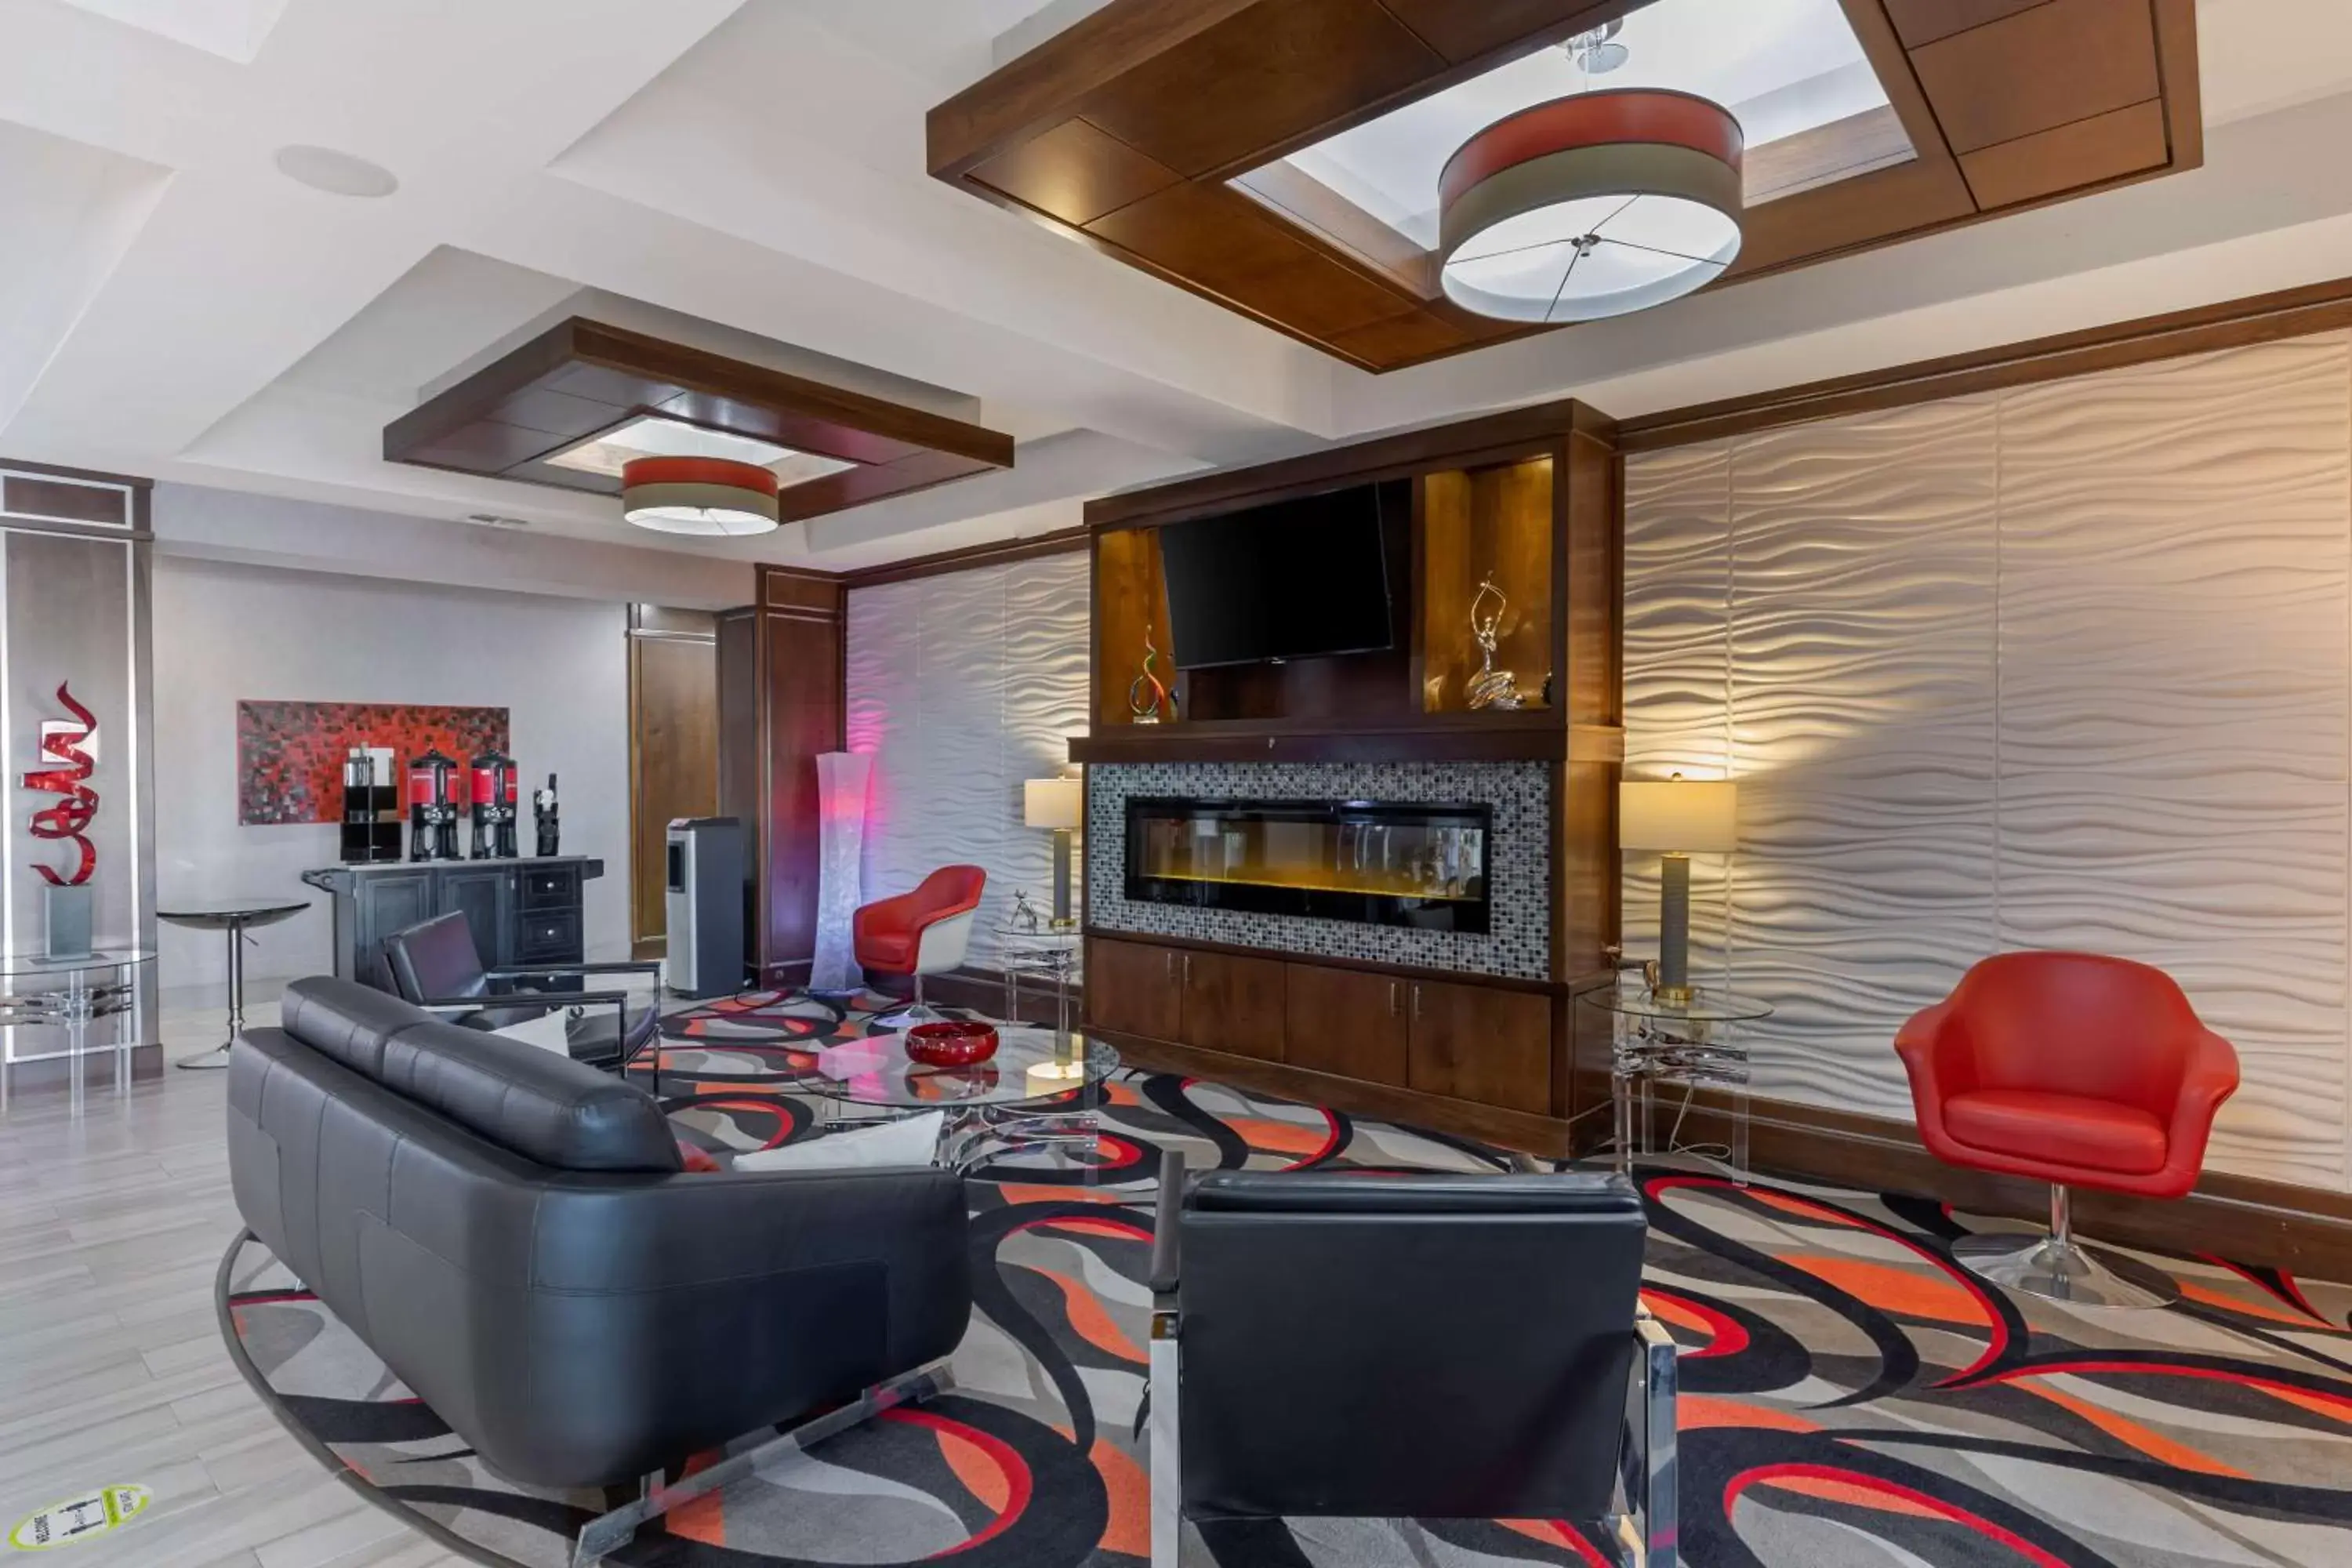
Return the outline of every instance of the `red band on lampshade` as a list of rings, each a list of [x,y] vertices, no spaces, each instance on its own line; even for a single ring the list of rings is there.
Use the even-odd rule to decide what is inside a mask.
[[[770,468],[730,459],[695,457],[648,457],[627,461],[621,471],[624,491],[646,486],[688,484],[722,487],[753,492],[772,500],[780,492],[780,478]]]
[[[1737,119],[1722,107],[1698,96],[1663,89],[1628,89],[1579,94],[1539,104],[1500,120],[1467,141],[1448,161],[1440,181],[1441,205],[1450,205],[1464,193],[1505,170],[1530,160],[1573,148],[1648,142],[1686,147],[1739,170],[1744,151],[1744,137]]]

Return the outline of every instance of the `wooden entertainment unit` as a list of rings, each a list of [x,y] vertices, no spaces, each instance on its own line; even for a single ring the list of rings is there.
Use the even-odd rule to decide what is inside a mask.
[[[1622,529],[1615,423],[1572,401],[1528,409],[1097,501],[1087,507],[1094,581],[1092,726],[1070,754],[1095,768],[1150,763],[1536,763],[1549,786],[1540,856],[1549,931],[1541,973],[1481,973],[1301,950],[1302,922],[1270,922],[1248,943],[1113,923],[1088,900],[1085,998],[1086,1024],[1135,1061],[1544,1153],[1566,1153],[1599,1136],[1607,1098],[1606,1037],[1579,1042],[1576,993],[1612,980],[1620,912],[1614,796],[1622,757]],[[1383,651],[1171,672],[1172,647],[1160,529],[1346,486],[1410,481],[1410,572],[1390,590],[1403,636]],[[1496,635],[1495,667],[1516,672],[1526,707],[1472,709],[1465,691],[1482,659],[1472,632],[1472,601],[1489,576],[1510,600]],[[1163,722],[1138,722],[1129,698],[1149,634],[1175,700]],[[1125,870],[1126,844],[1093,817],[1092,858]]]

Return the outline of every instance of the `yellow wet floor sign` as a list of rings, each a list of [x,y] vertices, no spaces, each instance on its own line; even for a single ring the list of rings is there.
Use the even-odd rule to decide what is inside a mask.
[[[9,1545],[20,1551],[38,1551],[65,1545],[110,1531],[133,1520],[152,1500],[147,1488],[138,1485],[117,1485],[47,1507],[19,1522],[9,1533]]]

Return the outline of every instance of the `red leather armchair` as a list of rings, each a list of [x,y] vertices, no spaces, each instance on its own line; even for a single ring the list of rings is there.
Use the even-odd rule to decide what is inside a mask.
[[[2077,952],[2022,952],[1988,958],[1972,967],[1947,1000],[1916,1015],[1899,1031],[1895,1044],[1908,1073],[1922,1140],[1933,1154],[1957,1166],[2034,1177],[2052,1184],[2052,1234],[2022,1243],[2011,1235],[1971,1237],[1956,1247],[1955,1256],[1980,1275],[2027,1291],[2082,1304],[2158,1305],[2163,1295],[2117,1277],[2073,1242],[2067,1190],[2076,1185],[2154,1197],[2179,1198],[2196,1183],[2215,1113],[2239,1084],[2238,1058],[2228,1042],[2203,1026],[2177,984],[2160,970],[2120,958]]]
[[[940,1016],[924,1003],[923,977],[950,971],[962,964],[987,878],[982,868],[959,864],[936,870],[912,891],[859,907],[853,919],[853,952],[863,968],[881,973],[913,976],[915,992],[912,1007],[881,1021],[903,1026]]]

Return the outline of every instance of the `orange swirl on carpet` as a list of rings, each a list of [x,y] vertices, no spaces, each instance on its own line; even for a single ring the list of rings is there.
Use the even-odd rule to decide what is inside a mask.
[[[996,1190],[1009,1205],[1058,1202],[1074,1202],[1111,1205],[1121,1205],[1135,1203],[1136,1194],[1095,1187],[1004,1182],[994,1184]]]
[[[1002,1467],[982,1447],[954,1431],[933,1426],[932,1433],[951,1472],[978,1502],[992,1515],[1003,1515],[1012,1498],[1009,1479]]]
[[[2240,1479],[2249,1479],[2245,1473],[2135,1421],[2083,1398],[2051,1386],[2042,1378],[2028,1377],[2016,1380],[2013,1384],[2083,1418],[2105,1433],[2158,1462],[2188,1471]]]
[[[1311,1127],[1267,1119],[1227,1118],[1223,1123],[1240,1136],[1255,1151],[1309,1156],[1321,1151],[1331,1139],[1331,1128],[1319,1122]]]
[[[1108,1521],[1097,1551],[1148,1560],[1150,1555],[1150,1486],[1146,1473],[1133,1458],[1099,1436],[1090,1453],[1091,1461],[1104,1483],[1108,1508]]]
[[[1108,1310],[1101,1299],[1083,1283],[1054,1270],[1023,1264],[1029,1271],[1053,1282],[1063,1293],[1069,1327],[1088,1343],[1109,1355],[1141,1365],[1149,1363],[1145,1352],[1136,1345]]]
[[[1792,1413],[1771,1406],[1749,1404],[1719,1396],[1680,1392],[1677,1396],[1676,1430],[1683,1431],[1724,1427],[1765,1429],[1801,1434],[1814,1433],[1824,1429],[1819,1425]]]
[[[1895,1265],[1846,1258],[1782,1255],[1779,1260],[1807,1272],[1864,1302],[1886,1311],[1968,1326],[1990,1327],[1984,1309],[1965,1288],[1939,1275]]]
[[[1775,1489],[1815,1499],[1879,1512],[1939,1520],[1949,1517],[1942,1510],[1878,1489],[1822,1477],[1790,1475],[1770,1477],[1759,1482],[1759,1487]]]

